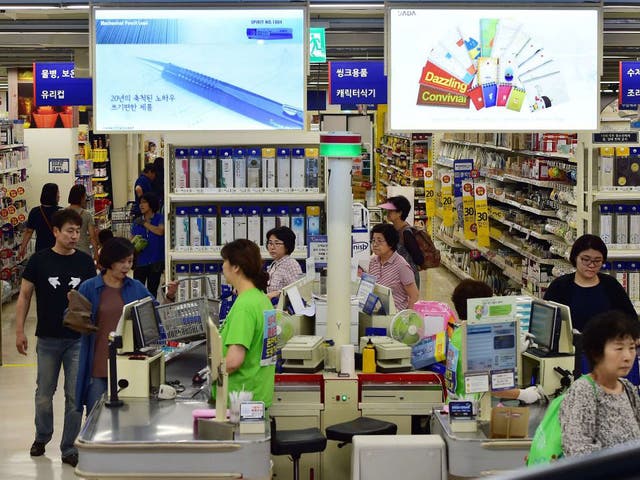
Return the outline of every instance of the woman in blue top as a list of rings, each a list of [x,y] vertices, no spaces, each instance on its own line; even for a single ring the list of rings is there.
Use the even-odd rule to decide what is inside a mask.
[[[125,304],[151,296],[148,290],[138,281],[127,276],[133,264],[134,246],[127,238],[115,237],[105,243],[99,255],[99,262],[103,269],[97,276],[84,282],[79,286],[78,291],[92,303],[91,322],[98,327],[98,332],[82,336],[78,375],[76,385],[76,409],[81,411],[86,404],[88,414],[96,403],[107,389],[108,337],[110,332],[115,331]],[[170,283],[166,298],[172,302],[175,298],[177,283]]]
[[[164,255],[165,251],[164,242],[164,233],[165,231],[163,214],[158,213],[160,206],[159,198],[153,193],[149,192],[142,195],[140,199],[140,208],[142,215],[136,219],[131,230],[132,237],[138,235],[145,239],[147,243],[146,247],[138,253],[135,263],[134,274],[134,278],[145,284],[151,293],[156,296],[162,273],[164,269]]]

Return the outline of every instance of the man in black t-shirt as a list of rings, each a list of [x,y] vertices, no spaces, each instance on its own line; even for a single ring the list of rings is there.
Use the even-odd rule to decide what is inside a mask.
[[[95,266],[91,257],[75,248],[80,234],[82,219],[78,213],[70,208],[54,212],[50,223],[56,240],[54,247],[41,250],[32,255],[23,274],[19,296],[16,307],[16,346],[19,353],[26,355],[28,344],[24,331],[24,326],[33,293],[36,292],[37,316],[36,336],[37,374],[37,386],[35,396],[35,414],[36,436],[30,450],[32,456],[44,455],[46,445],[51,439],[53,432],[53,396],[55,392],[61,366],[64,370],[65,413],[63,433],[61,443],[62,462],[75,467],[78,461],[77,449],[73,445],[81,426],[82,414],[74,409],[75,390],[80,348],[79,334],[63,326],[63,314],[68,305],[67,293],[83,281],[96,275]]]

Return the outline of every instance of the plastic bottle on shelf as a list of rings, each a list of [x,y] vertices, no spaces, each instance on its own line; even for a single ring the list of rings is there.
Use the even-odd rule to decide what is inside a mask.
[[[363,349],[362,356],[362,373],[376,373],[375,347],[370,338]]]

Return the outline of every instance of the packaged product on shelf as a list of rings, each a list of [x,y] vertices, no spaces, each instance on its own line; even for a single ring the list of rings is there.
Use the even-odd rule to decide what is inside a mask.
[[[219,150],[220,170],[220,175],[219,179],[220,183],[220,188],[234,188],[234,164],[232,155],[234,151],[230,148],[224,148]]]
[[[247,206],[247,215],[246,219],[247,227],[247,239],[248,239],[259,245],[263,244],[261,232],[261,226],[262,222],[261,211],[262,209],[258,206]]]
[[[615,185],[621,187],[635,187],[640,186],[640,158],[636,157],[631,157],[629,147],[616,147],[615,168]]]
[[[318,148],[305,148],[305,188],[318,188],[319,160],[318,155],[319,151]]]
[[[189,222],[190,224],[189,215],[190,211],[189,207],[185,206],[180,206],[176,208],[176,213],[174,222],[175,226],[175,246],[176,248],[189,246]]]
[[[291,188],[291,169],[290,148],[278,148],[277,151],[276,166],[277,164],[277,175],[276,179],[278,188]]]
[[[205,274],[207,278],[206,290],[205,295],[206,293],[207,298],[212,298],[216,299],[220,297],[219,285],[220,275],[220,263],[205,263]]]
[[[295,189],[303,189],[305,186],[305,159],[304,148],[293,148],[291,158],[291,187]]]
[[[288,206],[276,206],[276,226],[283,226],[290,227],[290,211]]]
[[[197,279],[192,277],[200,277],[205,274],[204,265],[203,263],[190,263],[190,278],[189,282],[190,292],[190,298],[193,299],[198,298],[203,296],[203,285],[202,278]]]
[[[295,233],[296,237],[296,246],[302,246],[306,245],[304,233],[305,223],[305,206],[291,206],[291,230]]]
[[[202,149],[198,148],[191,148],[189,151],[189,188],[202,188],[202,164],[203,160],[202,155]]]
[[[190,208],[189,217],[189,246],[194,247],[199,247],[203,245],[202,241],[203,239],[204,226],[203,223],[204,223],[202,214],[204,209],[203,207],[195,206]]]
[[[627,262],[613,262],[613,268],[615,273],[615,277],[621,285],[628,294],[628,279]]]
[[[233,207],[232,215],[233,213],[233,229],[234,239],[243,239],[247,238],[247,226],[246,207],[242,206]]]
[[[247,183],[246,170],[247,166],[246,153],[245,149],[241,148],[237,148],[233,150],[233,158],[234,180],[234,188],[243,188],[247,187]]]
[[[225,206],[221,208],[220,215],[220,231],[219,235],[220,239],[220,245],[224,245],[234,240],[234,229],[233,208],[229,206]]]
[[[189,263],[176,263],[175,266],[175,279],[178,283],[178,288],[176,294],[176,301],[183,301],[188,299],[190,290],[189,281]]]
[[[262,153],[260,148],[251,148],[248,150],[247,163],[247,187],[252,188],[259,188],[261,185],[261,181]]]
[[[615,239],[615,243],[620,244],[629,244],[628,227],[628,220],[629,218],[627,205],[622,205],[618,204],[620,205],[615,205],[616,231]]]
[[[631,301],[633,302],[640,301],[640,262],[628,262],[627,266],[628,270],[628,290],[627,292]]]
[[[601,204],[600,207],[600,218],[599,235],[605,244],[611,244],[613,240],[613,206],[608,204]]]
[[[203,166],[202,168],[203,172],[203,188],[217,188],[217,148],[205,147],[203,150],[203,160],[202,158]]]
[[[276,188],[276,148],[262,148],[262,186],[265,188]]]
[[[306,206],[307,231],[307,236],[316,235],[320,235],[320,206]]]
[[[640,244],[640,205],[628,205],[629,215],[629,243],[637,245]]]
[[[262,226],[263,238],[267,232],[276,227],[276,207],[271,205],[263,207],[262,214]],[[266,238],[261,239],[266,243]]]
[[[185,148],[177,148],[175,151],[175,189],[183,189],[188,187],[189,173],[189,150]]]
[[[217,210],[216,206],[211,205],[211,206],[204,207],[203,220],[204,224],[202,240],[202,246],[212,246],[217,245]]]
[[[599,185],[602,187],[606,186],[609,187],[614,185],[613,174],[614,176],[614,147],[600,147],[599,166]]]

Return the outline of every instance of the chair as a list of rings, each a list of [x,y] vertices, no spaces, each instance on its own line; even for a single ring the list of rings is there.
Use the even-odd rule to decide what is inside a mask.
[[[340,442],[337,447],[341,448],[352,442],[353,436],[358,435],[395,435],[397,431],[397,425],[393,423],[366,417],[359,417],[351,421],[332,425],[326,428],[326,436],[328,440],[332,440]]]
[[[293,480],[299,480],[299,461],[302,453],[313,453],[325,451],[327,439],[318,428],[313,428],[277,431],[275,417],[270,417],[271,431],[271,442],[270,446],[272,455],[291,455],[293,462]]]

